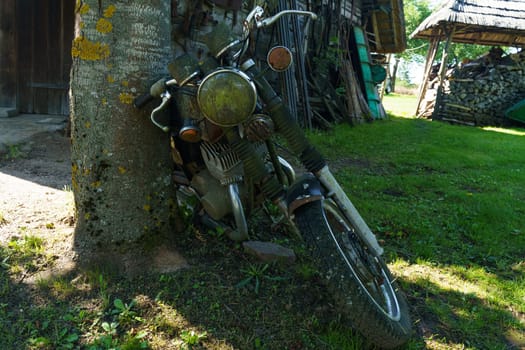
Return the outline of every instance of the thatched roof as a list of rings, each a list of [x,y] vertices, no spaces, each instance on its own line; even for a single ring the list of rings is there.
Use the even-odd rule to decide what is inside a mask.
[[[428,17],[419,25],[410,37],[414,38],[432,39],[438,36],[445,39],[454,28],[454,34],[451,39],[454,42],[468,43],[484,45],[496,45],[520,47],[525,47],[525,0],[450,0],[445,3]]]

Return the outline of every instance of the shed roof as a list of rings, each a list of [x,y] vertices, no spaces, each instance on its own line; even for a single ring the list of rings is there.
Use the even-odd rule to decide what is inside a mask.
[[[372,51],[380,53],[397,53],[406,50],[406,36],[405,21],[403,7],[403,0],[365,0],[363,3],[363,8],[370,18],[367,22],[366,30],[369,34],[373,33],[373,37],[369,37],[369,44]]]
[[[455,26],[451,41],[456,42],[485,45],[498,45],[520,47],[525,47],[525,0],[449,0],[442,5],[421,23],[412,34],[411,38],[431,39],[437,37],[447,37]]]

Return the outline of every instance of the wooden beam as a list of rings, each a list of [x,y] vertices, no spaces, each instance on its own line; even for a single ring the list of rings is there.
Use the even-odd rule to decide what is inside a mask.
[[[436,102],[432,116],[432,119],[437,119],[441,103],[444,82],[448,64],[448,54],[450,46],[451,40],[455,32],[456,25],[454,24],[451,29],[445,27],[445,32],[447,35],[447,39],[444,47],[442,53],[442,60],[439,73],[438,75],[439,79],[439,83],[436,98]]]
[[[439,46],[440,40],[440,36],[437,35],[432,38],[427,54],[425,66],[423,79],[419,88],[415,113],[416,117],[420,115],[420,109],[422,100],[423,100],[427,90],[429,78],[431,71],[432,66]]]

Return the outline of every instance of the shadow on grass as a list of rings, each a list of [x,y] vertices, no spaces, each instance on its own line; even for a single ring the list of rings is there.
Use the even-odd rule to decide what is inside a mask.
[[[464,292],[443,287],[425,278],[419,278],[412,282],[404,283],[404,287],[409,291],[408,299],[416,319],[419,336],[425,339],[428,348],[472,349],[522,349],[525,345],[525,327],[523,323],[523,317],[503,305],[499,305],[488,298],[484,298],[471,292]]]
[[[366,341],[352,331],[344,317],[338,313],[330,296],[307,262],[298,262],[294,266],[270,265],[264,269],[264,273],[244,284],[239,283],[247,278],[251,266],[261,266],[260,262],[251,259],[232,243],[213,239],[206,243],[191,236],[181,241],[181,248],[193,249],[188,255],[191,267],[177,272],[166,274],[145,274],[129,277],[116,274],[110,267],[97,270],[73,270],[64,274],[57,274],[38,279],[34,275],[47,266],[28,266],[39,257],[28,254],[22,258],[6,247],[0,248],[0,259],[4,264],[0,271],[0,349],[66,349],[75,348],[98,349],[139,349],[143,348],[168,349],[194,348],[234,349],[367,349]]]
[[[64,274],[36,280],[33,275],[46,266],[39,266],[39,254],[17,256],[10,248],[0,247],[0,261],[4,262],[0,272],[0,349],[62,349],[75,348],[100,349],[139,349],[146,344],[155,349],[179,349],[192,344],[193,349],[374,349],[352,331],[344,317],[338,313],[330,296],[307,259],[301,259],[294,266],[270,265],[257,277],[244,284],[250,268],[262,264],[245,255],[238,246],[218,238],[198,239],[191,234],[180,238],[180,248],[187,249],[190,268],[167,274],[146,274],[126,278],[108,269],[92,270],[74,270]],[[449,288],[433,281],[447,276],[429,274],[419,277],[417,271],[410,271],[401,280],[411,306],[418,333],[406,348],[413,349],[466,346],[473,349],[516,349],[524,344],[521,336],[525,331],[518,313],[476,292],[459,286]]]

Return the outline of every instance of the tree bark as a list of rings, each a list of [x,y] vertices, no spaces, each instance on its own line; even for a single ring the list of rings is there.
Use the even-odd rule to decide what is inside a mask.
[[[397,77],[397,72],[400,60],[400,58],[399,57],[395,57],[395,64],[394,64],[391,76],[391,88],[392,92],[395,92],[396,81]]]
[[[72,49],[73,63],[71,79],[72,161],[72,185],[75,199],[77,222],[75,233],[75,246],[80,255],[90,251],[106,253],[121,252],[137,247],[152,246],[147,242],[158,242],[164,233],[173,231],[173,219],[175,200],[171,178],[171,166],[168,135],[153,126],[148,119],[151,106],[140,112],[131,105],[133,98],[149,89],[149,83],[165,74],[167,63],[170,58],[170,2],[160,0],[122,1],[89,0],[77,1],[76,12],[77,16],[76,31]]]

